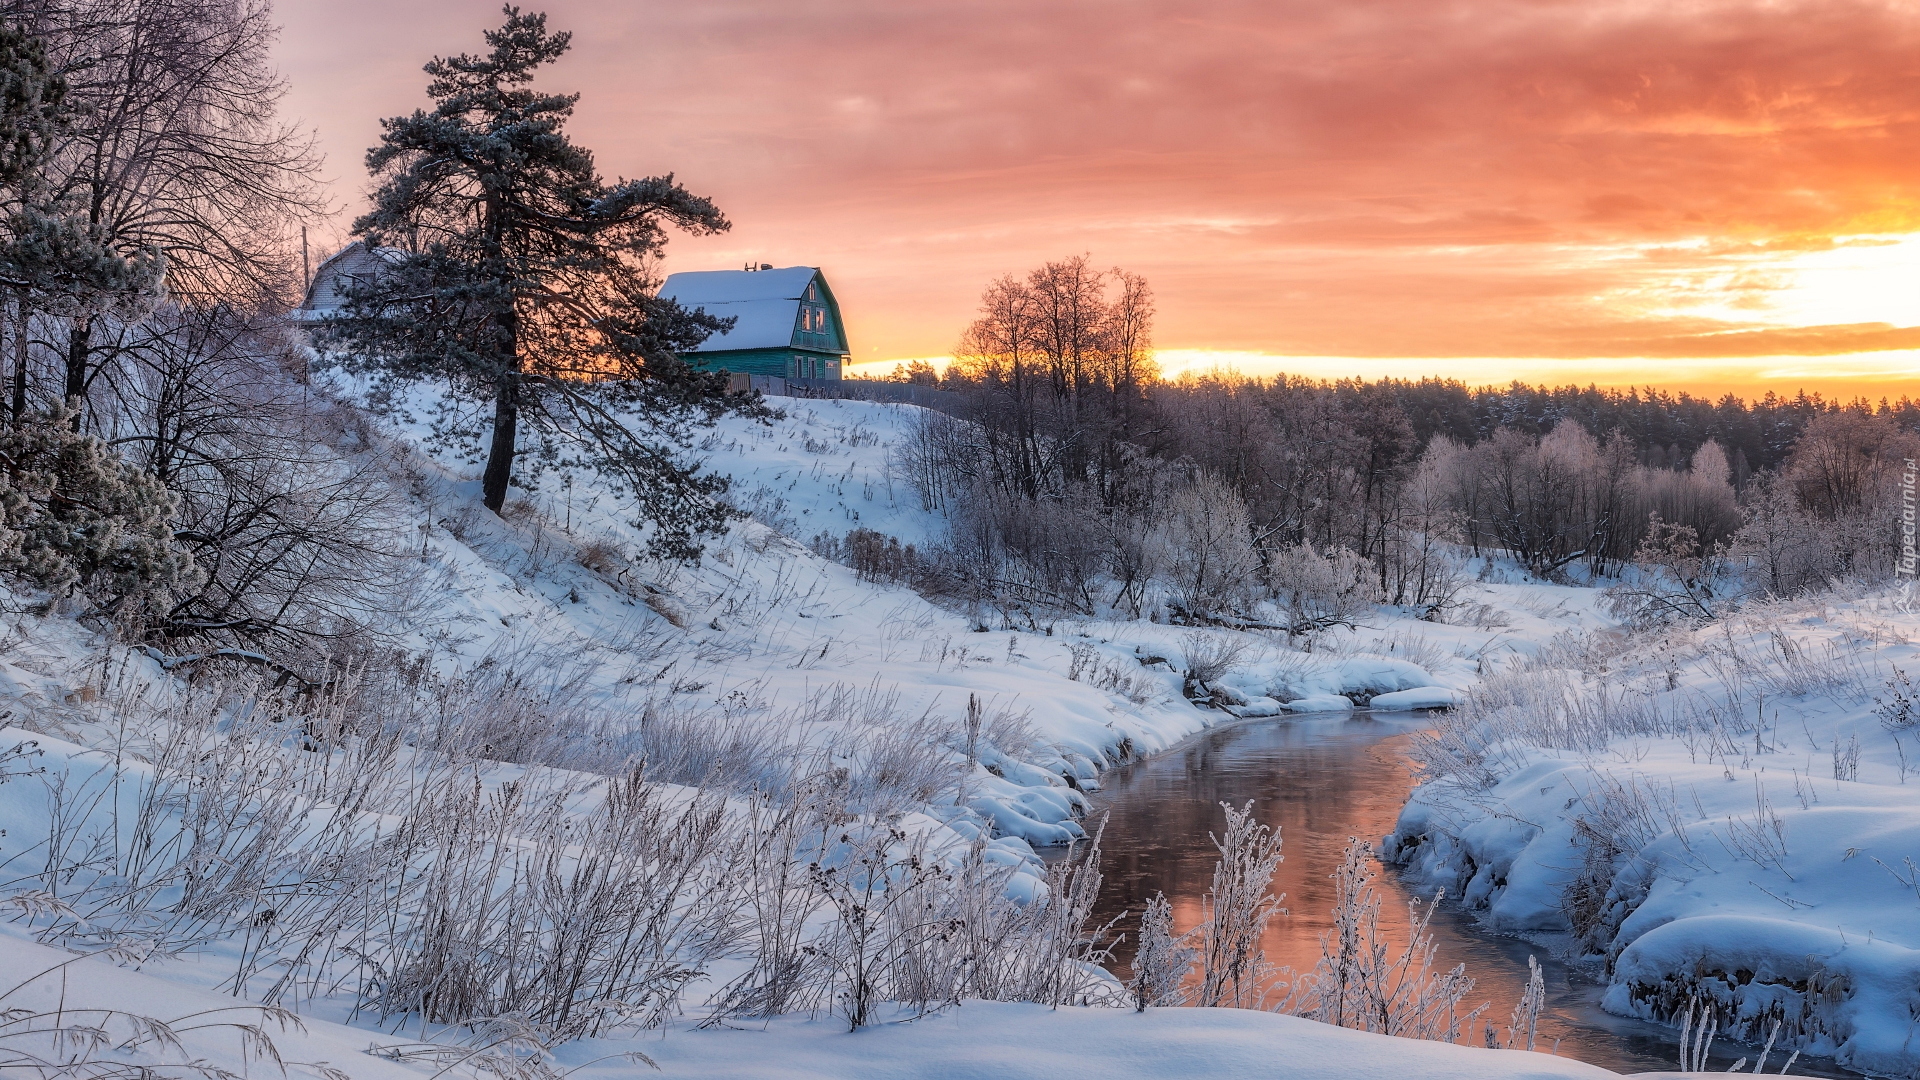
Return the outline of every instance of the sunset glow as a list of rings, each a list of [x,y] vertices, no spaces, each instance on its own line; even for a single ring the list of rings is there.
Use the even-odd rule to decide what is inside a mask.
[[[1072,253],[1146,274],[1158,297],[1157,341],[1169,372],[1229,363],[1248,371],[1647,383],[1701,390],[1903,393],[1920,366],[1920,10],[1908,3],[1372,2],[1363,3],[591,4],[568,0],[548,5],[554,25],[575,32],[575,50],[542,84],[584,93],[574,131],[610,176],[669,172],[722,205],[735,227],[718,238],[675,240],[668,270],[719,269],[757,261],[826,267],[844,307],[857,363],[945,355],[990,279]],[[421,65],[431,54],[472,50],[497,9],[482,0],[296,2],[281,7],[289,112],[319,130],[339,201],[351,211],[366,186],[358,161],[385,117],[423,104]]]

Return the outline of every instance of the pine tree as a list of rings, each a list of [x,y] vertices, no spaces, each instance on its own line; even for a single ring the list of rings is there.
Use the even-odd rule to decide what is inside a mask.
[[[48,150],[51,137],[62,115],[66,94],[66,82],[52,68],[44,41],[28,34],[20,24],[0,21],[0,188],[15,189],[31,173]]]
[[[651,269],[671,224],[698,236],[730,228],[717,207],[665,177],[603,183],[588,152],[563,133],[578,97],[531,90],[535,71],[566,53],[571,35],[548,31],[545,16],[507,7],[504,26],[485,35],[490,53],[437,58],[426,66],[435,109],[384,121],[385,135],[366,161],[379,182],[373,210],[355,222],[355,234],[392,257],[389,270],[349,291],[347,306],[328,331],[343,368],[373,376],[378,404],[410,384],[437,381],[452,391],[437,431],[446,439],[474,439],[491,410],[482,483],[484,505],[499,513],[511,482],[529,483],[541,468],[591,465],[633,494],[653,527],[655,551],[679,559],[697,554],[699,537],[721,528],[728,512],[714,500],[726,483],[680,463],[673,447],[701,416],[710,421],[728,402],[722,376],[694,369],[677,357],[729,323],[657,298]],[[536,445],[520,447],[523,420]]]
[[[103,440],[74,431],[70,414],[58,407],[46,415],[28,415],[0,433],[0,571],[62,597],[81,591],[102,604],[138,616],[164,616],[177,593],[197,586],[202,576],[191,556],[174,543],[172,523],[176,502],[163,483],[121,460]]]

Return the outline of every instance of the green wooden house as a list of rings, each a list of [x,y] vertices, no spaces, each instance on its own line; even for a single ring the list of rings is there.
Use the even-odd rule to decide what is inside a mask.
[[[763,264],[758,270],[687,272],[670,275],[661,287],[660,296],[676,300],[681,306],[736,321],[727,333],[713,335],[684,358],[704,368],[734,373],[806,380],[839,381],[850,354],[840,310],[820,269],[806,266],[775,268]]]

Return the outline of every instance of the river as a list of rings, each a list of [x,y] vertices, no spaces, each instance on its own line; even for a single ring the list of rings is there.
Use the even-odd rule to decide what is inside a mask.
[[[1168,895],[1181,931],[1198,922],[1218,852],[1208,838],[1225,824],[1220,804],[1254,802],[1259,819],[1282,830],[1284,859],[1273,882],[1290,913],[1271,923],[1263,943],[1269,963],[1309,970],[1320,956],[1320,935],[1331,925],[1332,874],[1350,835],[1376,843],[1390,831],[1413,783],[1404,748],[1420,719],[1359,714],[1333,717],[1247,721],[1212,729],[1167,752],[1103,774],[1093,816],[1107,812],[1098,921],[1141,909],[1157,890]],[[1492,1003],[1485,1015],[1504,1036],[1508,1018],[1527,981],[1529,953],[1543,964],[1547,995],[1536,1047],[1626,1073],[1671,1069],[1677,1066],[1677,1034],[1669,1028],[1607,1014],[1598,1007],[1601,988],[1524,940],[1484,933],[1458,906],[1444,902],[1429,926],[1438,946],[1438,969],[1464,962],[1476,985],[1467,1004]],[[1398,945],[1406,936],[1409,885],[1388,868],[1374,882],[1383,899],[1381,921]],[[1715,1046],[1710,1069],[1717,1072],[1756,1050],[1724,1041]],[[1855,1077],[1830,1061],[1801,1057],[1795,1074]],[[1132,940],[1116,950],[1115,969],[1126,974]],[[1786,1059],[1776,1050],[1766,1071],[1775,1073]],[[1131,918],[1118,928],[1132,934]]]

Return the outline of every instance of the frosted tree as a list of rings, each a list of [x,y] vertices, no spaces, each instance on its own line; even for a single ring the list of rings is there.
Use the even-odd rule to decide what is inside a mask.
[[[59,0],[9,6],[10,17],[43,39],[51,64],[63,74],[66,114],[47,140],[33,195],[38,217],[25,217],[23,264],[41,277],[28,294],[34,311],[62,320],[52,329],[65,373],[58,396],[74,405],[96,393],[98,380],[113,378],[129,350],[119,331],[158,304],[163,271],[166,295],[185,305],[230,303],[249,308],[280,303],[298,282],[286,233],[296,217],[325,210],[313,176],[319,164],[308,137],[276,116],[284,88],[268,57],[277,31],[268,0]]]
[[[1269,555],[1268,584],[1278,609],[1282,613],[1289,636],[1314,633],[1336,626],[1352,626],[1371,609],[1379,595],[1366,561],[1347,548],[1337,548],[1323,554],[1304,543],[1282,547]]]
[[[1201,472],[1172,494],[1162,532],[1172,601],[1187,617],[1202,621],[1245,613],[1259,569],[1246,504],[1232,488],[1213,473]]]
[[[28,319],[34,310],[68,320],[70,366],[77,358],[84,372],[89,328],[101,316],[137,318],[151,311],[161,301],[165,258],[156,246],[136,244],[117,247],[88,216],[87,190],[63,181],[61,150],[80,123],[94,119],[85,99],[75,99],[42,37],[30,35],[19,22],[0,23],[0,203],[5,209],[0,228],[0,280],[15,296],[12,329],[14,353],[9,412],[16,424],[22,422],[27,402]],[[77,408],[87,381],[70,374],[64,390],[70,408]]]
[[[669,176],[605,183],[590,154],[564,132],[578,98],[530,89],[535,73],[567,52],[571,35],[549,31],[544,16],[507,7],[505,25],[485,34],[489,53],[437,58],[426,66],[434,109],[384,121],[385,135],[366,160],[379,183],[372,210],[354,224],[357,236],[396,253],[390,271],[350,291],[347,309],[330,329],[344,367],[373,375],[377,402],[414,383],[437,382],[451,391],[437,429],[442,440],[474,449],[484,440],[483,502],[498,513],[514,481],[527,483],[540,468],[592,466],[639,501],[660,554],[686,559],[698,551],[698,538],[722,527],[727,513],[714,499],[726,484],[683,463],[674,449],[695,419],[712,417],[728,401],[722,376],[694,369],[677,357],[729,323],[658,298],[652,269],[670,225],[697,235],[724,231],[730,225],[713,203],[684,189]],[[523,422],[537,438],[521,446]]]

